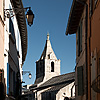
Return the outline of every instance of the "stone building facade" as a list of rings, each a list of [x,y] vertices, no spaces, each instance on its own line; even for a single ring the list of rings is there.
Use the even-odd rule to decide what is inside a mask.
[[[73,0],[72,6],[70,12],[68,22],[66,31],[66,35],[71,34],[75,34],[76,32],[76,59],[75,76],[75,83],[76,99],[79,100],[99,100],[100,98],[100,62],[100,46],[99,42],[100,34],[99,35],[100,27],[99,29],[100,23],[100,0]]]
[[[56,58],[58,57],[55,56],[55,54],[51,46],[51,44],[49,39],[49,35],[48,33],[46,43],[42,54],[39,60],[37,61],[36,62],[36,78],[35,83],[37,84],[42,82],[42,83],[55,76],[61,75],[60,74],[60,60]]]

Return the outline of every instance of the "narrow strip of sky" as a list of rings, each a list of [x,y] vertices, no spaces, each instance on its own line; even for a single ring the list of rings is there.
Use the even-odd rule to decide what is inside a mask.
[[[68,19],[71,6],[72,2],[72,0],[23,0],[23,3],[24,7],[30,6],[32,8],[34,15],[35,13],[35,18],[32,26],[31,27],[27,26],[28,30],[28,50],[26,60],[23,67],[23,70],[26,70],[31,71],[32,75],[32,80],[28,79],[28,74],[24,75],[23,77],[23,81],[25,81],[25,84],[22,85],[29,84],[33,84],[35,80],[36,74],[36,66],[35,62],[39,59],[42,52],[44,48],[46,40],[47,33],[48,31],[50,35],[50,39],[52,47],[57,57],[57,58],[61,60],[61,74],[62,74],[74,71],[75,63],[76,49],[75,44],[76,46],[76,37],[75,35],[67,36],[65,34]]]

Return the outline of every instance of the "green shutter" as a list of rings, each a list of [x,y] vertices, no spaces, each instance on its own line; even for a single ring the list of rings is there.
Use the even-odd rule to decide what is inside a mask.
[[[82,52],[82,21],[81,19],[80,28],[80,52]]]
[[[84,89],[83,84],[84,86],[83,81],[83,67],[81,66],[79,67],[77,67],[77,75],[78,87],[78,95],[83,95],[84,91],[82,90]]]
[[[82,21],[81,19],[80,25],[78,29],[78,56],[80,56],[80,54],[82,51]]]
[[[80,56],[80,28],[79,26],[78,33],[78,56]]]
[[[93,0],[90,0],[90,13],[89,11],[90,18],[92,16],[93,12]]]

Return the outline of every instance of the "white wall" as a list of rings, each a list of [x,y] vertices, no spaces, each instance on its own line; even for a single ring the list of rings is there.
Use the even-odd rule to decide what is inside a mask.
[[[6,85],[7,87],[7,68],[8,58],[9,44],[9,18],[6,18],[5,21],[4,34],[4,54],[8,55],[6,57],[5,55],[4,62],[4,67],[5,73],[4,71],[4,76],[6,80],[5,79]],[[21,41],[20,33],[18,27],[17,21],[15,16],[11,18],[13,22],[15,34],[16,44],[17,49],[19,52],[20,58],[18,59],[19,61],[19,67],[20,71],[22,71],[22,67],[21,69],[22,63],[22,54]],[[10,0],[5,0],[5,9],[7,9],[12,8],[12,4],[11,6]],[[22,75],[21,78],[22,80]]]
[[[74,82],[72,82],[72,83],[59,90],[59,91],[56,96],[56,100],[64,100],[64,97],[69,97],[70,99],[71,95],[71,88],[73,87],[73,92],[73,96],[75,96],[75,85],[74,88],[73,86],[74,84]],[[65,96],[64,94],[65,92]]]

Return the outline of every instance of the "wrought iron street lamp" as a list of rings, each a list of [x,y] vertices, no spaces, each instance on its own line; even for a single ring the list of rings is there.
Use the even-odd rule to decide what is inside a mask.
[[[27,21],[29,26],[30,26],[34,23],[33,22],[34,15],[30,7],[29,8],[29,9],[26,15]]]
[[[13,9],[4,9],[4,15],[5,15],[5,17],[10,18],[16,15],[15,14],[17,14],[20,13],[22,11],[22,9],[24,9],[25,11],[27,11],[26,18],[27,18],[28,25],[31,26],[33,24],[34,15],[31,9],[31,7],[26,7],[26,8],[13,8]],[[30,9],[27,11],[27,9]],[[14,14],[14,11],[15,11],[15,14]],[[13,11],[13,10],[15,10]]]

